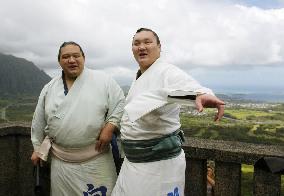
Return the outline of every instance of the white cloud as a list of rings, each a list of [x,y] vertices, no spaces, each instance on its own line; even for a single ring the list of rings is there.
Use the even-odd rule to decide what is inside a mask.
[[[178,39],[171,41],[169,48],[167,48],[168,54],[172,59],[176,59],[179,63],[184,64],[184,63],[201,66],[228,66],[237,65],[241,66],[246,65],[267,65],[283,63],[284,57],[283,53],[284,41],[283,37],[284,29],[284,9],[272,10],[265,10],[254,7],[246,7],[234,4],[223,7],[213,7],[209,10],[203,10],[207,13],[198,13],[199,10],[191,14],[196,16],[196,21],[191,23],[182,30],[182,32],[189,32],[186,34],[182,33],[178,35]]]
[[[111,72],[120,71],[119,77],[131,78],[127,75],[135,73],[137,68],[131,52],[131,39],[137,28],[142,27],[153,28],[161,38],[163,54],[170,62],[175,63],[187,70],[197,67],[226,67],[232,69],[239,69],[244,66],[270,66],[284,63],[284,8],[270,9],[264,9],[252,6],[245,6],[229,0],[212,1],[208,0],[182,0],[178,1],[162,0],[153,1],[149,0],[140,1],[126,0],[121,1],[109,0],[102,1],[96,0],[55,0],[43,1],[23,0],[19,1],[15,0],[4,1],[0,0],[0,21],[1,25],[0,38],[0,52],[17,55],[34,62],[49,73],[57,73],[58,66],[56,57],[59,45],[64,41],[74,40],[81,44],[86,54],[86,63],[89,67],[101,69]]]

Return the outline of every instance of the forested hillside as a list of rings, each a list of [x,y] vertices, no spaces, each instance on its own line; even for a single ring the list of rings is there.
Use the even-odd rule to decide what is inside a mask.
[[[25,59],[16,57],[11,55],[7,55],[0,53],[0,97],[6,96],[25,95],[38,95],[43,86],[51,79],[46,73],[41,70],[33,63]]]

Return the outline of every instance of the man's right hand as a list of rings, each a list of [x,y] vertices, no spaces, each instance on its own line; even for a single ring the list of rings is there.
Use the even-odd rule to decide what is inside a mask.
[[[41,164],[39,165],[42,165],[42,162],[40,158],[36,153],[35,151],[32,153],[31,160],[34,166],[35,165],[36,166],[40,161]]]

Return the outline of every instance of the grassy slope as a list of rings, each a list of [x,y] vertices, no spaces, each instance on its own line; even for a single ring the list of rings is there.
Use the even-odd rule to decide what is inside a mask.
[[[277,111],[277,110],[268,112],[261,109],[257,110],[253,109],[238,109],[230,108],[226,109],[225,118],[221,122],[217,123],[213,122],[214,110],[210,109],[205,111],[202,116],[194,116],[190,114],[185,113],[181,115],[182,128],[187,130],[186,135],[188,136],[206,138],[215,139],[240,141],[254,143],[271,144],[280,145],[284,145],[284,111]]]
[[[217,139],[240,141],[254,143],[270,144],[279,145],[284,145],[284,133],[283,129],[284,125],[283,114],[283,106],[279,106],[282,108],[274,108],[274,110],[254,109],[246,109],[232,108],[226,109],[226,115],[229,118],[225,118],[219,123],[214,123],[212,120],[214,116],[214,110],[210,109],[205,111],[205,114],[201,116],[193,116],[189,114],[182,114],[181,117],[182,127],[187,130],[185,134],[189,136],[204,138]],[[241,181],[242,185],[242,195],[247,196],[253,196],[253,166],[242,164],[242,177]],[[282,176],[282,188],[282,195],[284,192],[284,176]]]
[[[9,122],[22,121],[26,121],[30,122],[32,119],[35,108],[37,102],[37,98],[35,97],[27,97],[23,96],[21,97],[13,98],[7,99],[9,98],[4,99],[0,99],[0,110],[6,108],[6,120],[0,119],[0,123],[3,122]]]

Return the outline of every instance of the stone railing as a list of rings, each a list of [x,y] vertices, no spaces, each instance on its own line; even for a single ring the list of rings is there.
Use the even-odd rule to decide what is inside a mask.
[[[216,176],[215,195],[226,196],[237,196],[241,195],[241,164],[254,164],[259,158],[270,156],[284,158],[284,146],[277,146],[257,145],[245,143],[210,140],[191,138],[187,138],[183,148],[186,154],[186,163],[187,161],[185,195],[196,196],[206,195],[206,164],[207,160],[215,160],[215,174]],[[32,151],[32,147],[30,139],[30,124],[7,125],[3,124],[0,127],[0,195],[11,195],[32,196],[34,191],[35,179],[33,174],[34,169],[31,163],[30,158]],[[281,195],[281,178],[280,174],[273,174],[260,168],[254,168],[254,176],[253,189],[254,195],[259,196],[270,195],[268,196]],[[49,195],[49,170],[47,165],[43,170],[42,176],[45,195]]]
[[[30,138],[30,125],[18,123],[14,125],[8,124],[10,125],[2,124],[0,126],[0,190],[0,195],[18,196],[33,196],[34,194],[35,181],[34,172],[34,168],[32,165],[30,158],[33,150]],[[49,196],[49,170],[47,165],[42,173],[41,179],[45,179],[46,182],[42,183],[46,186],[43,187],[46,194],[43,195]]]
[[[279,157],[284,158],[284,146],[260,145],[238,142],[231,142],[219,140],[213,140],[190,138],[186,138],[186,141],[184,145],[184,150],[186,154],[186,162],[187,166],[186,173],[186,180],[185,195],[201,196],[206,195],[206,186],[207,160],[215,160],[215,188],[214,190],[215,196],[237,196],[241,195],[241,164],[245,164],[254,165],[257,160],[264,157]],[[281,174],[274,174],[268,171],[258,167],[254,167],[253,187],[252,188],[254,196],[280,196],[281,188]]]

